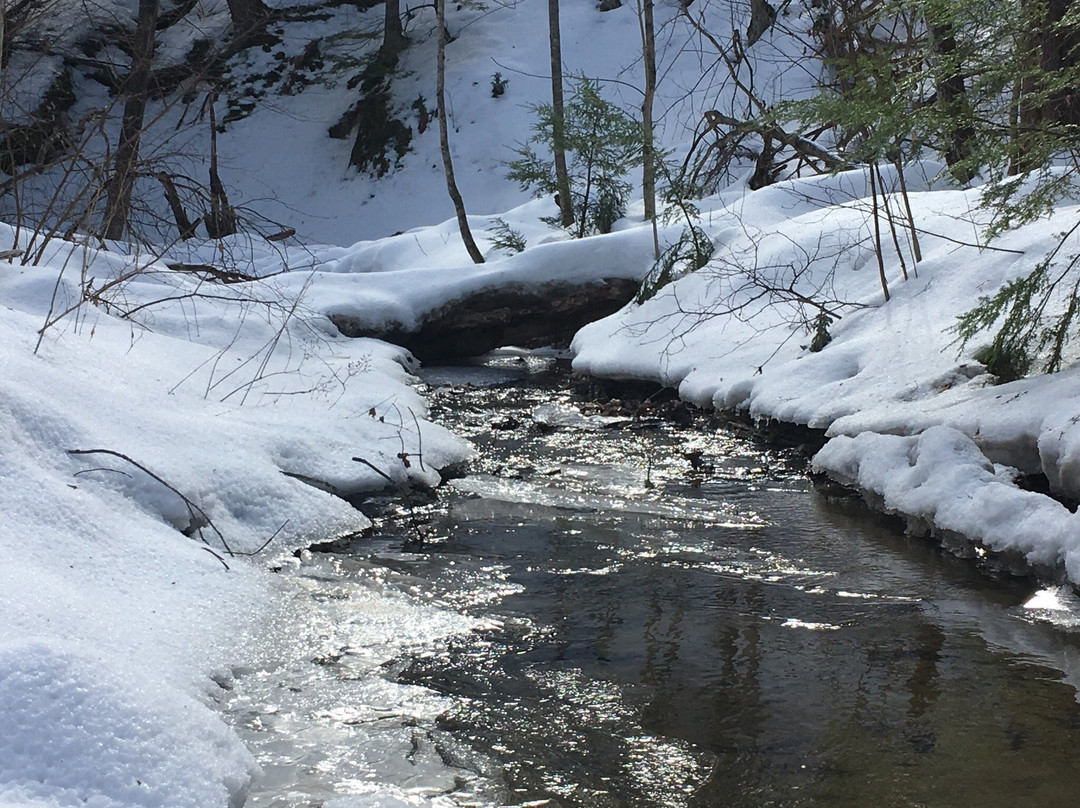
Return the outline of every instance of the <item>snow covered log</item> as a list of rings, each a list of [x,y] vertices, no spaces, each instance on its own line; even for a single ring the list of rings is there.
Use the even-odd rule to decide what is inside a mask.
[[[343,335],[351,337],[374,337],[406,348],[424,362],[480,355],[500,347],[511,345],[522,347],[566,346],[582,326],[616,312],[633,298],[640,284],[639,280],[623,278],[605,278],[595,282],[553,281],[536,286],[517,284],[494,288],[484,288],[449,301],[425,314],[415,328],[408,329],[397,323],[367,325],[358,318],[344,313],[330,314],[330,319]]]

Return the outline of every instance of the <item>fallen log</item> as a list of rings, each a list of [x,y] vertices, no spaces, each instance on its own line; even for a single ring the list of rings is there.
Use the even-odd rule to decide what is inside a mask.
[[[640,285],[640,281],[623,278],[608,278],[589,284],[562,282],[549,282],[538,286],[510,285],[494,289],[486,289],[448,302],[425,315],[417,327],[408,330],[396,322],[375,327],[364,324],[358,317],[343,313],[330,314],[329,318],[342,334],[349,337],[373,337],[405,347],[423,362],[435,362],[456,358],[478,356],[500,347],[513,346],[528,348],[568,346],[574,334],[586,324],[614,313],[633,299]]]

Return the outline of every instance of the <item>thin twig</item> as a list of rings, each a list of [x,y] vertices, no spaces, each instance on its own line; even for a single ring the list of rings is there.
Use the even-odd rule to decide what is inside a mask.
[[[235,555],[250,557],[261,553],[281,532],[287,525],[290,520],[286,519],[276,531],[256,550],[249,552],[237,552]]]
[[[391,484],[396,484],[394,480],[386,473],[364,458],[360,457],[353,457],[352,461],[359,462],[367,466],[374,471],[384,479]]]
[[[196,515],[203,517],[207,526],[215,532],[226,552],[231,556],[236,555],[231,549],[223,535],[204,510],[180,491],[143,465],[123,453],[107,449],[73,449],[66,452],[71,455],[82,455],[103,454],[116,457],[133,465],[182,499],[189,511],[189,515],[194,522]]]
[[[100,472],[104,471],[116,473],[131,478],[132,475],[124,471],[107,467],[97,467],[93,468],[85,469],[74,472],[73,476],[95,472]]]
[[[426,472],[423,459],[423,450],[421,429],[416,415],[410,407],[408,410],[413,419],[417,434],[418,445],[416,458],[418,458],[421,470]]]
[[[228,563],[216,552],[208,546],[204,546],[202,549],[208,552],[212,555],[218,560],[219,560],[226,570],[230,570]]]

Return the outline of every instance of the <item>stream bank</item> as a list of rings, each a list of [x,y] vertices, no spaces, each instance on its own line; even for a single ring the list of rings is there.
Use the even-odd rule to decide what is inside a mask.
[[[819,462],[815,458],[834,436],[825,428],[815,428],[799,422],[752,416],[746,410],[716,410],[706,407],[703,428],[724,430],[741,435],[765,448],[783,448],[793,450],[802,458],[818,493],[833,500],[857,500],[871,511],[895,520],[896,528],[908,536],[924,540],[943,551],[972,562],[987,573],[1030,578],[1048,585],[1069,585],[1075,590],[1077,585],[1069,581],[1064,563],[1061,559],[1044,560],[1026,557],[1024,552],[1012,547],[997,548],[983,540],[986,531],[959,529],[955,524],[939,525],[932,508],[904,508],[883,492],[885,485],[859,480],[858,467],[826,459]],[[631,417],[657,400],[670,406],[676,401],[697,410],[697,405],[682,401],[674,389],[649,381],[584,376],[575,378],[574,387],[578,395],[598,401],[601,409],[616,409]],[[1017,490],[1023,499],[1049,498],[1071,513],[1077,513],[1077,503],[1065,495],[1053,491],[1045,474],[1040,471],[1026,473],[984,461],[982,468],[1001,479],[1001,484]],[[1037,454],[1037,447],[1013,450],[1019,454]],[[896,440],[900,436],[880,436],[885,440]]]

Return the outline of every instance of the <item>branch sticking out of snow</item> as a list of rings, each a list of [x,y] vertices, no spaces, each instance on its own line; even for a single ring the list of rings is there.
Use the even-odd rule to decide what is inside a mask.
[[[202,539],[201,527],[206,526],[213,530],[218,537],[224,550],[231,556],[235,555],[224,536],[203,509],[180,491],[143,465],[123,453],[107,449],[70,449],[67,453],[74,456],[102,454],[119,458],[131,464],[176,495],[181,498],[188,510],[191,520],[190,525],[194,532],[198,532]]]

